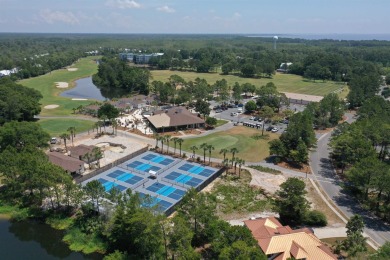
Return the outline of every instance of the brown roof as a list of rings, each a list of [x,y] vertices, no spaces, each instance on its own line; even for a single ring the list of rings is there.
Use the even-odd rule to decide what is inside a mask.
[[[96,146],[90,145],[92,146],[81,144],[79,145],[74,147],[70,147],[69,150],[72,157],[78,158],[82,157],[86,154],[91,152],[95,147]]]
[[[54,164],[62,168],[66,171],[70,172],[70,173],[79,171],[82,167],[84,164],[84,162],[58,152],[50,152],[49,154],[48,152],[49,161]]]
[[[243,221],[245,224],[252,233],[253,237],[258,240],[258,244],[266,255],[272,255],[279,254],[275,259],[285,260],[291,257],[298,259],[332,260],[337,258],[328,247],[326,247],[308,228],[293,230],[288,226],[282,226],[280,222],[274,217]]]
[[[187,125],[196,124],[203,124],[205,121],[187,110],[183,107],[174,107],[167,110],[156,111],[153,116],[151,116],[147,118],[150,122],[152,124],[157,128],[166,127],[170,127]]]

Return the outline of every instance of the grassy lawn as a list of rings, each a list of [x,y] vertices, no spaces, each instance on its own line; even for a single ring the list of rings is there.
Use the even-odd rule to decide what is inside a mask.
[[[222,126],[223,125],[229,122],[230,121],[224,120],[222,120],[218,119],[217,122],[218,123],[214,126],[217,127]]]
[[[69,118],[65,119],[42,119],[38,121],[42,128],[52,136],[57,136],[57,137],[63,133],[65,133],[69,127],[75,127],[76,129],[76,135],[78,133],[87,131],[88,129],[92,129],[92,127],[95,122],[87,120],[74,119],[70,119]]]
[[[372,254],[376,252],[371,246],[366,243],[367,250],[368,251],[359,253],[354,257],[347,257],[347,254],[346,252],[341,252],[341,255],[348,258],[346,259],[359,260],[368,259],[368,257]],[[334,237],[336,238],[331,238],[321,239],[321,241],[331,247],[336,246],[338,240],[339,241],[343,241],[347,238],[343,237]]]
[[[217,73],[202,73],[188,72],[164,70],[153,70],[151,72],[154,80],[167,81],[170,76],[175,74],[180,76],[187,81],[194,81],[197,77],[206,79],[209,84],[214,84],[217,80],[226,79],[229,85],[233,85],[236,81],[240,84],[249,82],[259,87],[271,81],[276,85],[279,91],[323,96],[334,91],[344,87],[347,88],[346,85],[330,81],[325,82],[319,81],[314,82],[303,78],[303,77],[291,74],[286,74],[276,73],[272,79],[264,78],[257,79],[245,78],[232,75],[221,75]]]
[[[72,111],[72,108],[91,103],[91,101],[76,101],[69,99],[71,98],[60,97],[59,94],[66,89],[61,89],[57,88],[55,82],[68,82],[70,88],[74,86],[74,81],[78,79],[90,76],[97,72],[97,65],[94,60],[100,58],[96,56],[91,57],[82,58],[71,67],[79,69],[76,71],[69,71],[66,69],[60,69],[44,75],[19,81],[19,84],[38,90],[42,93],[43,97],[41,101],[42,109],[41,116],[71,115]],[[55,109],[43,109],[43,107],[52,104],[60,105]]]
[[[277,134],[269,133],[267,131],[268,138],[255,140],[252,136],[255,134],[261,134],[261,131],[255,129],[242,126],[237,126],[227,131],[220,132],[197,138],[185,139],[182,145],[182,150],[186,151],[188,157],[192,152],[189,148],[194,145],[199,146],[203,143],[214,145],[215,150],[211,152],[211,157],[223,159],[223,154],[219,154],[219,151],[223,148],[230,149],[234,147],[240,150],[236,157],[243,158],[248,162],[255,162],[260,161],[269,156],[269,147],[268,142],[279,137]],[[195,152],[203,158],[203,150],[200,149]],[[231,154],[227,154],[227,158],[231,158]],[[208,157],[208,151],[206,151],[206,157]]]

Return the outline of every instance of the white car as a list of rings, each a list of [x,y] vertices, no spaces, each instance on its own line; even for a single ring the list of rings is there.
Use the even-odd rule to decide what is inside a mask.
[[[254,120],[255,118],[256,117],[252,116],[248,119],[250,120]]]
[[[274,133],[275,133],[279,131],[279,129],[275,127],[270,131]]]
[[[56,137],[52,137],[50,141],[50,144],[56,144],[57,142],[57,138]]]
[[[237,116],[237,113],[236,112],[232,112],[231,115],[232,116]]]

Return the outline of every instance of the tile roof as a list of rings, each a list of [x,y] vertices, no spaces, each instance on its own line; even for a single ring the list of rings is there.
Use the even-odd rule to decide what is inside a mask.
[[[49,154],[48,152],[49,161],[54,164],[58,166],[71,173],[76,172],[82,169],[84,162],[58,152],[50,152]]]
[[[174,107],[167,110],[156,111],[153,116],[151,116],[147,118],[150,122],[152,124],[157,128],[166,127],[171,127],[187,125],[196,124],[203,124],[205,121],[187,110],[186,108],[182,107]]]
[[[331,260],[337,258],[328,247],[326,247],[308,228],[293,230],[288,226],[282,226],[280,222],[274,217],[243,221],[245,224],[252,233],[253,237],[258,240],[258,244],[266,255],[277,255],[276,259],[284,260],[293,257],[296,259]]]

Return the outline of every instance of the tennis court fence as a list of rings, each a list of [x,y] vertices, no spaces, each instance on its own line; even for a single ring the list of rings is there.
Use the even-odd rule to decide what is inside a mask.
[[[141,149],[125,156],[117,160],[98,169],[97,169],[86,175],[80,175],[74,178],[76,183],[80,183],[85,181],[102,173],[131,159],[147,151],[148,151],[148,147],[145,147]]]

